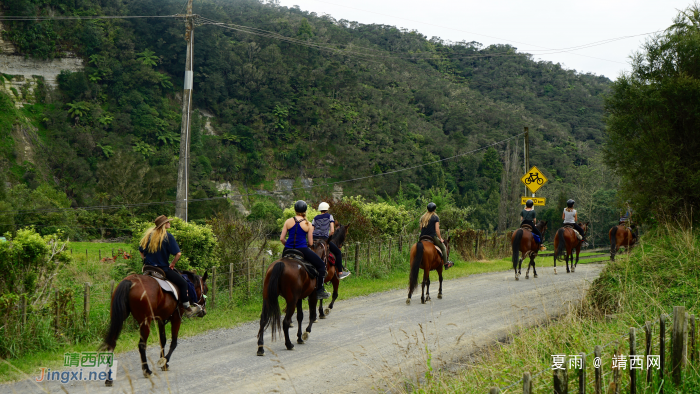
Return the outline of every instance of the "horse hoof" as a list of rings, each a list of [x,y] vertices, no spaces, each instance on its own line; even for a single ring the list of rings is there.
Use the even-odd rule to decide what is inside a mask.
[[[525,279],[529,279],[529,274],[526,274]]]
[[[157,364],[156,365],[161,368],[165,367],[167,363],[167,359],[165,357],[161,357],[157,362]]]
[[[165,366],[161,367],[161,370],[164,371],[169,371],[169,366],[167,363]]]
[[[426,302],[426,300],[425,299],[421,299],[421,304],[425,304]]]
[[[309,332],[304,332],[302,335],[302,340],[304,341],[308,340],[309,336]]]
[[[428,296],[427,295],[425,299],[426,303],[427,301],[431,301],[431,298]]]
[[[557,271],[555,267],[554,272],[554,274],[557,275]]]
[[[539,275],[535,274],[534,273],[533,278],[538,278],[538,276]]]
[[[143,370],[143,374],[145,378],[151,378],[149,377],[153,374],[152,373],[150,370]]]
[[[294,349],[294,345],[290,343],[289,345],[286,345],[287,350],[292,350]]]
[[[297,339],[297,343],[300,344],[305,344],[305,341],[301,339]]]
[[[327,308],[324,310],[324,314],[326,315],[329,315],[331,311],[329,308]]]
[[[264,356],[264,348],[261,346],[260,345],[257,351],[257,356]]]
[[[442,299],[443,297],[441,293],[439,294],[438,295],[438,299]]]
[[[326,319],[326,316],[324,315],[320,315],[319,318],[322,319]]]
[[[114,386],[113,385],[113,380],[105,380],[105,386],[110,387]]]
[[[408,297],[406,300],[406,305],[410,305],[411,301],[410,297],[409,299]]]

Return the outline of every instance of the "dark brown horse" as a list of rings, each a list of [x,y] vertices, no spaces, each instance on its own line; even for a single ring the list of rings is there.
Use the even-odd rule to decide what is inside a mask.
[[[574,272],[578,262],[581,246],[581,241],[577,238],[575,230],[570,227],[562,227],[557,232],[554,239],[554,272],[556,275],[556,263],[558,259],[565,258],[567,273]],[[578,223],[584,233],[580,235],[584,237],[587,232],[589,224],[588,222],[584,223]],[[575,249],[576,253],[575,262],[574,261],[573,250]],[[569,258],[571,258],[571,271],[569,268]]]
[[[283,257],[270,265],[266,274],[263,287],[263,306],[260,321],[260,328],[258,334],[258,345],[257,356],[264,356],[263,338],[265,329],[270,325],[273,342],[280,330],[281,314],[278,297],[282,296],[286,301],[286,313],[282,326],[285,339],[285,347],[291,351],[294,347],[289,337],[289,330],[293,313],[297,310],[297,320],[298,324],[297,343],[302,344],[307,340],[316,317],[316,305],[317,301],[316,288],[316,278],[311,278],[305,268],[295,259]],[[303,317],[302,300],[308,297],[310,313],[309,324],[302,336],[302,325]],[[328,240],[324,241],[326,250]]]
[[[609,230],[609,239],[611,244],[610,257],[611,261],[615,261],[615,257],[620,247],[624,246],[627,253],[636,243],[637,239],[634,235],[631,229],[624,225],[625,224],[621,224],[613,227]]]
[[[338,296],[338,291],[340,280],[337,274],[337,270],[335,265],[331,265],[328,257],[330,253],[328,245],[322,242],[315,241],[312,250],[318,254],[326,264],[327,272],[324,283],[332,282],[333,287],[332,300],[326,309],[323,308],[323,300],[319,300],[319,306],[318,310],[320,319],[325,319],[330,313]],[[328,241],[332,242],[340,249],[344,243],[349,225],[342,225],[338,223],[338,227]]]
[[[109,329],[100,348],[110,352],[114,350],[125,320],[131,313],[140,327],[140,338],[138,347],[142,363],[142,370],[145,377],[149,377],[152,373],[148,366],[146,355],[146,347],[152,321],[157,321],[161,347],[161,357],[156,365],[164,371],[168,371],[170,358],[177,345],[178,334],[184,309],[172,294],[163,291],[157,281],[150,276],[134,274],[128,276],[119,283],[113,293],[111,303],[111,317]],[[206,313],[205,307],[208,288],[206,282],[208,273],[201,277],[192,272],[184,272],[195,286],[198,302],[203,310],[196,316],[203,317]],[[167,322],[171,322],[171,343],[167,355],[165,355],[165,347],[166,341],[165,326]],[[105,385],[112,386],[112,380],[106,380]],[[184,293],[178,297],[188,297]]]
[[[438,252],[435,245],[431,242],[423,239],[411,247],[410,254],[410,261],[411,266],[409,279],[408,296],[406,304],[410,304],[412,294],[417,286],[417,282],[419,269],[423,269],[424,273],[422,283],[421,304],[431,300],[429,294],[430,277],[429,276],[430,271],[437,270],[439,279],[439,286],[438,299],[442,299],[442,286],[443,278],[442,274],[443,268],[443,261],[442,257]],[[444,241],[447,255],[449,256],[449,238]]]
[[[534,279],[538,277],[535,267],[535,259],[539,251],[539,245],[535,242],[534,235],[531,231],[520,228],[513,233],[511,241],[512,243],[512,260],[515,273],[515,280],[518,281],[521,274],[521,266],[523,261],[528,257],[530,258],[525,278],[529,280],[529,274],[530,266],[532,266]],[[539,221],[535,226],[543,235],[546,230],[547,226],[547,221]],[[520,254],[522,254],[522,258],[518,258]]]

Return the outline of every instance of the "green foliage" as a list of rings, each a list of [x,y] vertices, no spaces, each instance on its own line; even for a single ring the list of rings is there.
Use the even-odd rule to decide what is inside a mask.
[[[211,226],[207,224],[203,225],[187,222],[175,217],[171,219],[171,227],[168,231],[174,236],[183,254],[175,267],[182,270],[187,270],[198,269],[200,273],[205,269],[218,265],[220,260],[215,250],[217,244],[217,240]],[[132,225],[134,235],[131,241],[131,245],[134,250],[138,250],[140,240],[149,227],[153,227],[153,222],[137,222]]]
[[[155,52],[154,52],[149,49],[145,49],[145,50],[137,54],[137,59],[143,64],[147,66],[156,66],[158,61],[158,57],[156,55],[155,57]]]
[[[678,14],[672,26],[647,41],[633,59],[631,73],[622,76],[613,84],[611,94],[606,100],[608,140],[605,149],[606,163],[623,177],[621,191],[624,199],[628,199],[641,215],[647,217],[655,211],[675,215],[679,210],[697,208],[700,202],[700,141],[695,136],[700,125],[700,111],[696,104],[700,98],[700,66],[695,60],[700,54],[700,6],[696,4]]]
[[[345,199],[360,209],[363,214],[372,224],[378,232],[383,235],[396,235],[404,233],[406,229],[415,218],[411,214],[405,207],[398,205],[394,205],[384,202],[376,203],[368,202],[361,196],[346,197]]]

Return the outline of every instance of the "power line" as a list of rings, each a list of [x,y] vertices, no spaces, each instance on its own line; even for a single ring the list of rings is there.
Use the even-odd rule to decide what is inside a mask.
[[[84,20],[107,19],[127,19],[150,18],[179,18],[184,16],[175,14],[173,15],[164,15],[160,16],[156,15],[146,16],[36,16],[32,17],[24,16],[0,16],[0,21],[35,21],[58,20]]]
[[[404,168],[371,175],[353,178],[345,180],[310,186],[304,186],[293,188],[285,189],[284,192],[323,187],[369,179],[398,173],[443,162],[475,153],[518,137],[524,135],[523,132],[507,138],[469,151],[441,159]],[[155,205],[176,204],[177,200],[171,201],[149,202],[145,203],[129,204],[112,205],[63,208],[36,209],[30,210],[16,210],[0,211],[0,214],[4,213],[27,212],[59,212],[71,210],[88,210],[117,209],[133,207],[138,207]],[[254,193],[238,194],[227,196],[202,198],[196,199],[188,199],[188,202],[200,202],[218,200],[257,195],[260,193]]]

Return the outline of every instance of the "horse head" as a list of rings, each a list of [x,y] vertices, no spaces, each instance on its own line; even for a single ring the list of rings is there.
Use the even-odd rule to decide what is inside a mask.
[[[325,262],[327,258],[329,249],[330,238],[319,238],[321,239],[316,239],[310,247],[321,259]]]
[[[546,231],[548,222],[545,220],[539,220],[535,227],[540,231],[540,232],[544,237],[544,232]]]
[[[337,227],[334,233],[330,238],[330,241],[334,243],[338,248],[342,248],[342,246],[344,243],[347,233],[348,229],[350,226],[350,224],[345,225],[339,224],[341,223],[336,222],[338,226]]]
[[[581,222],[583,223],[579,223],[579,225],[582,229],[583,230],[583,234],[581,235],[585,236],[585,235],[588,231],[589,225],[590,227],[590,222],[584,222],[586,223]]]
[[[199,276],[193,271],[183,271],[194,285],[197,299],[197,304],[201,306],[203,310],[196,317],[202,317],[206,315],[206,302],[208,290],[208,286],[206,282],[208,278],[208,272],[205,272],[204,276]]]

